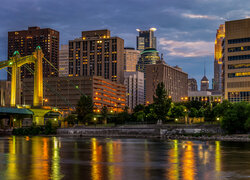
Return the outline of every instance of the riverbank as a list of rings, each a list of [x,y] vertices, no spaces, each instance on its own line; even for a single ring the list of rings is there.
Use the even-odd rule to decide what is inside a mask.
[[[250,142],[250,135],[248,134],[243,134],[237,135],[237,134],[235,135],[213,135],[209,136],[205,135],[198,136],[192,135],[170,135],[162,137],[160,138],[166,139],[176,140],[174,139],[182,140],[191,140],[208,141],[220,141],[237,142]]]
[[[168,139],[189,140],[212,141],[220,141],[243,142],[250,142],[250,134],[227,135],[223,135],[222,131],[218,125],[144,125],[136,126],[129,126],[107,127],[83,127],[65,128],[61,128],[57,129],[57,136],[70,137],[120,137],[125,138],[155,138]]]

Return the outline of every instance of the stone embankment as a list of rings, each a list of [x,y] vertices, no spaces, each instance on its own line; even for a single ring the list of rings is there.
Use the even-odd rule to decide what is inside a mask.
[[[57,129],[57,135],[62,136],[73,136],[94,137],[92,136],[99,137],[154,137],[169,138],[185,134],[185,135],[192,134],[220,134],[221,130],[219,126],[217,125],[180,125],[177,124],[173,125],[126,125],[114,127],[85,127],[85,126],[70,128],[63,128]]]

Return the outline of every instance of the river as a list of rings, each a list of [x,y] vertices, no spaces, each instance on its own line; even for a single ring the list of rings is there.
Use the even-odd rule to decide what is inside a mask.
[[[56,180],[61,179],[81,179],[86,180],[90,179],[97,180],[119,180],[123,179],[128,180],[159,180],[164,179],[173,180],[184,179],[189,180],[198,179],[205,180],[228,179],[250,179],[250,143],[223,142],[217,141],[191,141],[171,140],[149,139],[105,138],[86,138],[52,137],[20,137],[11,136],[9,137],[0,137],[0,180],[6,179],[10,180],[29,179],[39,180],[52,179]]]

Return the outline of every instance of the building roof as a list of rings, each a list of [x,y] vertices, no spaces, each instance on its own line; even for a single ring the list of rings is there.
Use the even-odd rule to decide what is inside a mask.
[[[205,75],[201,80],[202,81],[209,81]]]
[[[33,115],[33,112],[27,109],[10,108],[4,107],[0,107],[0,115],[1,113],[4,114],[22,114],[29,115]]]
[[[154,48],[148,48],[144,50],[141,54],[143,54],[149,52],[159,52]]]

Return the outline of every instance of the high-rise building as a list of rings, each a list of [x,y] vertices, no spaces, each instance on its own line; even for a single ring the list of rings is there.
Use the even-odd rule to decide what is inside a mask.
[[[13,56],[14,51],[19,51],[20,55],[23,56],[31,55],[35,50],[37,46],[40,46],[44,54],[44,57],[56,68],[58,68],[59,50],[59,32],[55,30],[48,28],[41,29],[40,27],[29,27],[28,30],[16,31],[8,32],[8,59]],[[48,62],[44,61],[43,62],[43,71],[44,77],[58,76],[58,71],[51,66]],[[23,67],[21,67],[21,78],[28,78],[33,77],[33,75],[27,68]],[[34,64],[28,64],[29,67],[34,68]],[[9,81],[11,76],[12,75],[8,74],[8,79]],[[11,68],[9,68],[9,71],[11,71]]]
[[[69,66],[69,46],[67,45],[61,45],[61,48],[59,52],[59,76],[62,77],[68,76],[69,72],[68,74]]]
[[[115,81],[123,83],[124,53],[124,40],[118,37],[110,37],[110,30],[104,29],[106,30],[84,31],[82,33],[82,37],[74,40],[69,41],[69,76],[101,76],[112,81]]]
[[[189,92],[193,91],[197,91],[198,87],[197,89],[197,83],[196,79],[192,78],[188,79],[188,91],[191,91]]]
[[[139,71],[143,72],[145,73],[144,77],[146,77],[146,65],[149,64],[156,64],[160,59],[159,53],[156,49],[152,48],[148,49],[145,49],[141,54],[141,58],[140,56],[138,63],[137,61],[136,70]]]
[[[158,63],[156,64],[151,64],[147,65],[146,74],[147,72],[146,89],[146,104],[153,103],[153,97],[155,94],[156,89],[158,84],[162,82],[164,83],[166,89],[169,96],[172,100],[176,102],[181,101],[181,97],[187,97],[188,95],[188,74],[182,71],[181,68],[172,67],[166,64],[162,61],[158,61]]]
[[[147,73],[146,68],[147,66],[145,65],[151,64],[155,64],[160,60],[159,53],[156,49],[152,48],[148,49],[145,49],[141,54],[141,58],[140,56],[138,63],[137,61],[136,70],[144,73],[144,95],[146,95],[146,85]],[[146,99],[146,98],[147,97],[143,98]]]
[[[124,84],[126,87],[127,106],[131,109],[134,109],[136,105],[143,104],[144,104],[144,73],[137,71],[135,72],[125,72],[124,75]]]
[[[1,80],[0,83],[0,107],[10,106],[11,92],[11,82],[9,81]]]
[[[205,75],[204,75],[202,79],[201,80],[201,86],[200,90],[203,91],[207,91],[209,88],[209,81]]]
[[[127,72],[136,72],[136,65],[139,59],[140,55],[140,51],[133,49],[135,48],[130,48],[126,47],[128,48],[124,48],[124,71]]]
[[[223,46],[222,48],[222,43],[225,37],[225,25],[223,24],[221,24],[217,30],[215,42],[214,60],[214,70],[213,87],[213,91],[217,91],[221,93],[222,91],[222,52]]]
[[[246,19],[230,21],[225,22],[225,37],[223,47],[223,83],[224,99],[228,100],[231,102],[236,102],[245,101],[250,102],[250,30],[249,32],[250,26],[250,18]]]
[[[125,108],[126,104],[126,89],[124,85],[116,82],[113,82],[102,77],[92,76],[79,76],[77,77],[56,77],[44,78],[45,85],[44,88],[44,105],[47,106],[57,107],[63,109],[76,108],[78,102],[81,96],[85,94],[93,98],[94,109],[99,113],[103,106],[105,106],[114,111],[120,112]],[[24,80],[27,88],[23,91],[25,102],[25,104],[32,104],[33,98],[31,91],[33,91],[33,83],[34,83],[32,78]]]
[[[156,28],[151,28],[148,30],[143,30],[137,29],[138,33],[139,31],[139,36],[137,36],[137,50],[141,51],[141,52],[146,49],[150,48],[154,48],[154,49],[158,48],[156,46],[156,37],[154,35],[155,30],[156,32]]]

